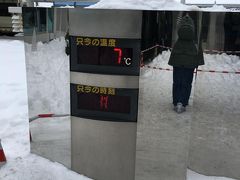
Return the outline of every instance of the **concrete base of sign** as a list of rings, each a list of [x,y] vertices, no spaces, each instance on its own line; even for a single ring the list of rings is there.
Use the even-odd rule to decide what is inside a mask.
[[[64,165],[69,168],[71,167],[71,138],[70,121],[70,117],[58,118],[60,117],[56,118],[50,118],[38,119],[30,123],[30,130],[32,137],[31,148],[31,152],[60,163]]]
[[[221,79],[222,74],[215,74],[213,79],[209,79],[208,74],[200,74],[198,78],[198,82],[195,90],[193,116],[191,128],[191,138],[189,156],[189,167],[195,171],[208,175],[222,176],[240,179],[240,131],[240,123],[239,119],[240,115],[239,109],[240,105],[239,82],[239,77],[230,75],[226,78],[227,80],[223,83],[218,83],[217,79]],[[209,89],[205,89],[210,84]],[[234,97],[230,96],[234,93]]]
[[[71,116],[72,140],[72,169],[75,171],[94,179],[99,180],[134,180],[135,163],[136,141],[136,123],[122,122],[113,122],[94,120],[75,117]]]
[[[172,82],[166,82],[165,76],[161,74],[157,80],[158,81],[167,84],[163,86],[155,80],[143,82],[144,78],[140,81],[139,114],[137,130],[136,168],[135,180],[186,180],[189,141],[191,114],[192,101],[186,112],[179,114],[173,111],[171,95],[171,90]]]

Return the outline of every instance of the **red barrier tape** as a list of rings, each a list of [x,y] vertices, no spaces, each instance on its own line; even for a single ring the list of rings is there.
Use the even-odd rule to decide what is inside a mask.
[[[144,65],[143,58],[143,53],[144,53],[152,49],[160,47],[163,48],[171,50],[173,48],[165,46],[161,45],[156,44],[158,45],[153,46],[142,51],[141,52],[141,67],[145,67],[157,70],[161,70],[172,71],[172,69],[166,68],[157,67],[146,65]],[[208,70],[202,70],[198,69],[198,72],[205,72],[218,73],[222,73],[229,74],[227,73],[234,74],[240,74],[240,71],[224,71]],[[208,52],[219,53],[219,54],[224,53],[231,53],[233,54],[240,53],[240,51],[230,51],[214,50],[206,50],[208,49],[204,50],[204,52]]]
[[[40,114],[36,116],[29,118],[29,122],[31,122],[40,118],[44,118],[55,117],[62,117],[71,116],[68,114],[56,114],[50,113],[52,114],[48,113],[50,114]]]
[[[196,71],[200,72],[204,72],[217,73],[232,74],[240,74],[240,71],[223,71],[209,70],[203,70],[199,69]],[[156,70],[161,70],[170,71],[174,71],[172,69],[168,68],[155,67],[155,66],[144,65],[141,67],[144,67]]]
[[[39,114],[38,117],[41,118],[46,118],[51,117],[55,114]]]
[[[240,53],[240,51],[231,51],[217,50],[211,50],[205,49],[204,52],[209,53],[209,52],[222,54],[223,53],[228,53],[235,54]],[[158,47],[171,50],[172,48],[173,47],[169,47],[157,44],[158,45],[155,45],[142,51],[141,50],[142,54],[150,50]]]
[[[0,163],[6,162],[6,159],[3,149],[0,149]]]

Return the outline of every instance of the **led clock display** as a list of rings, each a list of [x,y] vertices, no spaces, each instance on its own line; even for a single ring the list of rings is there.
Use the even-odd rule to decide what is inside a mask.
[[[79,109],[83,109],[97,111],[111,112],[120,113],[130,113],[130,97],[128,96],[116,96],[118,95],[113,96],[109,95],[104,95],[92,94],[80,93],[82,94],[78,94],[78,107]]]
[[[137,118],[138,96],[138,89],[126,89],[107,87],[102,87],[92,86],[77,84],[71,84],[71,116],[82,117],[107,121],[109,120],[130,122],[136,122]]]

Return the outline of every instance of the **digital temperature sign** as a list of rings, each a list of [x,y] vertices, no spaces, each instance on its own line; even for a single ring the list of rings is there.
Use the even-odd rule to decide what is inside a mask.
[[[138,93],[138,89],[125,89],[105,87],[88,86],[84,85],[76,84],[71,84],[71,116],[82,117],[107,121],[112,121],[114,118],[114,121],[118,121],[137,122]]]
[[[70,56],[70,65],[71,71],[80,72],[98,73],[105,74],[133,75],[139,75],[140,57],[140,40],[132,39],[126,39],[104,38],[86,37],[82,37],[70,36],[70,47],[71,51]]]
[[[78,64],[93,65],[113,66],[118,67],[118,66],[123,67],[131,67],[132,65],[132,49],[130,48],[123,48],[103,47],[93,47],[79,46],[77,49],[77,62]]]

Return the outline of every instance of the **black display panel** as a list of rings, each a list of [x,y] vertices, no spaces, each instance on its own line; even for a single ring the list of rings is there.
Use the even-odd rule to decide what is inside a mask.
[[[100,120],[107,121],[116,121],[133,122],[137,122],[138,95],[138,89],[125,89],[115,88],[103,87],[89,86],[77,84],[71,84],[71,116],[81,117]]]
[[[110,38],[88,37],[70,36],[70,71],[81,72],[94,73],[107,74],[130,75],[139,75],[140,65],[140,58],[141,54],[140,47],[140,39],[122,39]]]
[[[131,98],[128,96],[121,96],[101,95],[95,94],[79,93],[77,99],[78,97],[78,108],[81,109],[91,110],[98,111],[111,112],[122,113],[126,113],[126,114],[130,113],[130,106]]]

